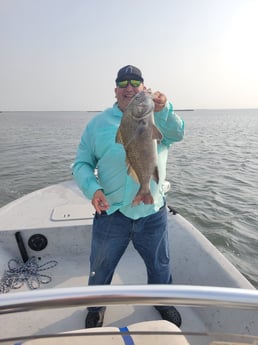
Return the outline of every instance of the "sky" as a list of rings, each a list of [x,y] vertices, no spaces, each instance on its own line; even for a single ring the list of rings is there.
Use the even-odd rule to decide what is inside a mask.
[[[99,110],[112,106],[115,101],[114,88],[117,71],[125,65],[132,64],[141,69],[144,77],[145,85],[153,90],[163,92],[177,109],[258,108],[258,45],[257,41],[258,27],[258,0],[90,0],[0,0],[0,111],[25,111],[29,110],[60,111],[76,111]]]

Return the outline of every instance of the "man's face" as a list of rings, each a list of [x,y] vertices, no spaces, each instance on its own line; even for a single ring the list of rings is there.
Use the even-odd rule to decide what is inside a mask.
[[[126,87],[121,87],[117,86],[115,89],[115,93],[117,100],[118,105],[121,111],[124,112],[127,106],[131,100],[137,93],[146,89],[143,83],[139,83],[141,84],[137,87],[133,86],[129,83],[128,84]]]

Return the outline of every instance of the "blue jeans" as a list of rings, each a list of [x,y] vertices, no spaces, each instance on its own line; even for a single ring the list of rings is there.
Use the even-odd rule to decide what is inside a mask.
[[[169,252],[167,222],[167,207],[162,207],[157,213],[135,220],[128,218],[118,211],[110,215],[105,214],[95,214],[93,225],[90,262],[90,268],[89,285],[101,285],[110,284],[116,267],[120,259],[124,253],[131,240],[134,246],[144,261],[147,269],[148,284],[168,284],[172,283],[172,276],[170,271],[169,258],[170,260]],[[104,307],[89,307],[88,311],[99,311]]]

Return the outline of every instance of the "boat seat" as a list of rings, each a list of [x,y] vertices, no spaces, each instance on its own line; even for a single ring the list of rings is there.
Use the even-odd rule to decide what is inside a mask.
[[[149,321],[132,324],[124,328],[111,327],[107,327],[84,329],[68,332],[73,334],[72,338],[66,335],[59,337],[54,337],[44,338],[26,341],[19,344],[28,345],[83,345],[81,344],[107,345],[111,344],[118,345],[126,345],[124,344],[133,345],[155,345],[159,344],[166,345],[171,345],[171,343],[179,345],[189,345],[189,343],[183,335],[180,335],[181,331],[177,326],[167,321],[161,320],[156,321]],[[136,332],[167,332],[178,333],[180,334],[173,335],[171,340],[171,334],[158,335],[152,334],[147,335],[137,334],[130,335],[126,334],[127,330]],[[87,336],[83,335],[76,335],[76,333],[83,333],[87,333]],[[118,332],[119,336],[113,335]],[[91,337],[90,333],[95,333]],[[112,334],[108,335],[111,331]]]

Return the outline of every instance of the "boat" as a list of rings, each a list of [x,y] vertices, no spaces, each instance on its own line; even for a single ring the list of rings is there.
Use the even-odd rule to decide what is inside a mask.
[[[258,344],[258,293],[254,286],[205,238],[203,234],[169,205],[169,239],[172,254],[171,267],[173,278],[173,285],[147,285],[145,267],[142,260],[133,247],[129,245],[117,268],[110,286],[87,286],[92,223],[94,211],[90,201],[85,198],[73,179],[40,189],[11,202],[0,209],[0,312],[1,316],[0,331],[0,344],[128,344],[190,344],[195,345],[210,344],[214,345],[231,344]],[[107,308],[102,328],[85,329],[86,307],[106,304]],[[180,312],[183,320],[180,329],[171,323],[162,320],[153,305],[175,305]]]

